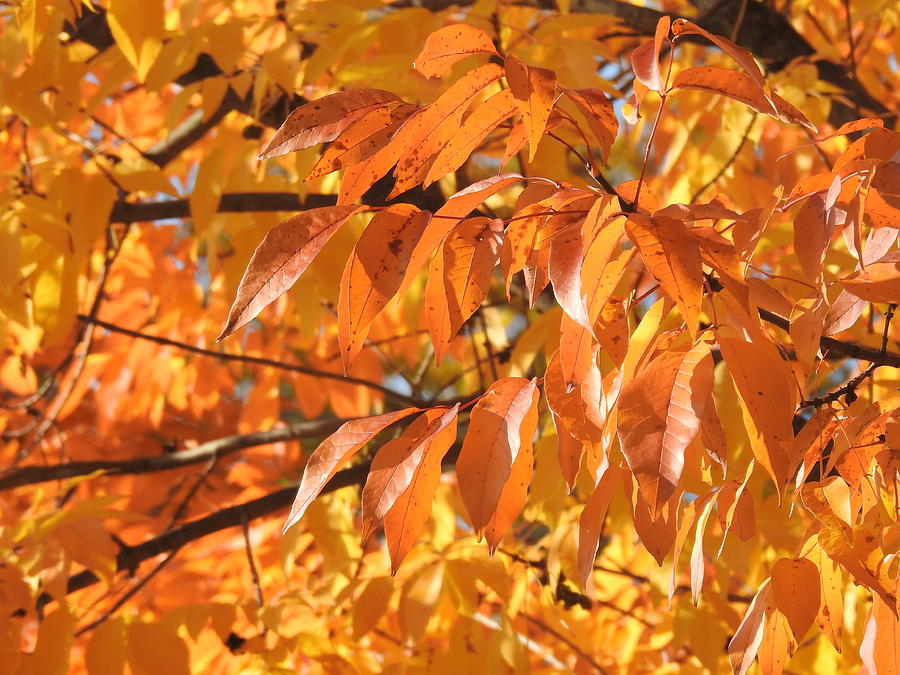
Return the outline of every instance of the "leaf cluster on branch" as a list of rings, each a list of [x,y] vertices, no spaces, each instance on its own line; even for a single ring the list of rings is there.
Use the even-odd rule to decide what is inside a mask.
[[[191,3],[25,0],[0,11],[0,160],[0,435],[0,659],[11,672],[400,672],[745,672],[897,671],[900,448],[900,330],[894,318],[900,297],[900,141],[894,55],[896,9],[889,4],[824,0],[777,9],[775,3],[677,0],[663,12],[617,0],[408,1],[200,0]]]

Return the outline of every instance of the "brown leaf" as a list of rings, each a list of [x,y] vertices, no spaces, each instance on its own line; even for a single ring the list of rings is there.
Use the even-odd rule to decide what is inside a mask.
[[[334,206],[308,210],[284,221],[268,232],[256,249],[245,271],[225,325],[217,340],[221,340],[256,317],[261,310],[289,289],[306,269],[316,255],[345,220],[355,213],[359,207],[351,206]]]

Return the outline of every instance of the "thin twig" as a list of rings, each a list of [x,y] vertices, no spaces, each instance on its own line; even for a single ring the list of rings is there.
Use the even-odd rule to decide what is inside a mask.
[[[97,619],[79,629],[74,633],[76,638],[94,629],[107,620],[129,600],[136,594],[166,566],[172,561],[180,549],[176,548],[168,553],[165,558],[157,564],[155,568],[139,580]]]
[[[690,203],[694,203],[706,190],[718,181],[721,177],[736,160],[747,140],[759,113],[754,111],[737,147],[729,158],[723,165],[713,178],[708,181],[693,193],[690,199]]]
[[[260,579],[253,555],[250,537],[249,524],[248,518],[244,517],[241,522],[246,555],[254,589],[255,599],[260,610],[264,610],[264,599]],[[265,635],[266,629],[265,622],[260,632]]]
[[[323,379],[328,379],[361,386],[377,391],[394,400],[405,404],[417,406],[423,402],[390,389],[383,385],[356,377],[344,375],[293,364],[286,364],[281,362],[263,358],[216,351],[198,347],[174,340],[129,329],[104,321],[79,314],[78,319],[84,322],[98,326],[117,333],[171,347],[191,353],[209,356],[225,361],[229,361],[256,364],[293,372],[297,372]]]

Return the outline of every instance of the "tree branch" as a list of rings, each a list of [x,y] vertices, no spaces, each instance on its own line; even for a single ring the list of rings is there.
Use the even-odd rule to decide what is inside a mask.
[[[198,347],[159,336],[152,335],[129,329],[78,313],[77,318],[81,321],[102,327],[110,331],[176,348],[182,351],[213,357],[222,360],[256,364],[293,372],[297,372],[321,379],[329,379],[365,387],[381,393],[385,396],[404,405],[420,406],[424,403],[417,399],[395,391],[381,384],[364,379],[332,372],[319,370],[300,365],[287,364],[265,358],[221,352]]]
[[[333,205],[336,203],[336,195],[311,194],[301,199],[297,193],[289,192],[238,192],[222,194],[218,208],[219,213],[269,212],[276,211],[297,211]],[[164,201],[143,203],[131,203],[123,200],[115,202],[110,217],[110,223],[125,223],[186,218],[190,217],[190,207],[188,198]]]
[[[173,470],[199,463],[215,457],[223,457],[243,449],[272,443],[320,437],[334,432],[346,419],[320,419],[300,423],[281,428],[240,435],[232,435],[201,444],[196,447],[167,454],[117,461],[83,461],[47,466],[28,466],[19,468],[0,476],[0,491],[22,486],[86,475],[102,470],[107,475],[131,475]]]

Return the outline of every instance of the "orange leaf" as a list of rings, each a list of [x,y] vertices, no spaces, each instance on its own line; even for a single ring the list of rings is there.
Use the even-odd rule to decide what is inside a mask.
[[[511,377],[497,380],[472,410],[469,427],[456,466],[459,489],[476,536],[481,537],[494,514],[522,444],[522,437],[534,433],[536,418],[529,412],[537,407],[538,395],[535,379]]]
[[[454,83],[431,104],[425,107],[422,112],[409,120],[398,132],[392,142],[402,148],[394,173],[396,180],[389,199],[423,182],[428,169],[446,145],[458,133],[463,116],[471,103],[481,90],[502,76],[503,72],[498,65],[490,63],[470,71]]]
[[[357,119],[327,147],[322,156],[304,180],[308,181],[332,172],[358,163],[371,157],[388,143],[392,136],[400,127],[419,107],[412,104],[402,104],[395,107],[381,107],[373,109]]]
[[[414,68],[426,77],[431,78],[441,77],[447,74],[452,66],[459,61],[471,55],[478,54],[497,54],[496,50],[490,37],[478,28],[465,24],[456,24],[441,28],[429,35],[423,48],[414,61]]]
[[[597,199],[591,207],[582,224],[573,224],[552,241],[548,269],[548,273],[557,300],[568,316],[581,325],[587,328],[591,327],[584,294],[582,292],[582,277],[588,246],[594,242],[598,233],[606,224],[606,216],[612,202],[611,197]],[[591,273],[598,272],[594,268]]]
[[[425,291],[425,312],[427,325],[434,345],[436,360],[439,364],[450,341],[464,323],[481,304],[486,297],[490,286],[493,268],[498,260],[503,227],[501,220],[480,217],[466,220],[457,225],[447,238],[443,246],[442,253],[436,256],[429,270],[429,276]]]
[[[698,342],[691,350],[665,353],[650,363],[642,373],[623,386],[618,403],[618,431],[622,450],[654,515],[674,491],[683,471],[685,450],[700,430],[700,420],[712,388],[713,368],[711,353],[707,343]]]
[[[710,499],[706,504],[697,520],[695,537],[692,549],[690,562],[691,582],[692,600],[695,607],[698,605],[700,593],[702,589],[705,568],[705,564],[703,552],[703,539],[706,526],[709,517],[713,506],[716,500]]]
[[[787,619],[796,640],[801,640],[812,625],[819,610],[820,596],[820,580],[818,568],[813,562],[805,558],[797,558],[793,559],[781,558],[771,568],[771,586],[774,605]]]
[[[894,250],[875,261],[866,265],[865,270],[859,270],[840,280],[841,285],[848,291],[854,295],[870,302],[881,303],[900,303],[900,250]]]
[[[594,490],[586,502],[579,519],[579,528],[577,562],[579,575],[579,582],[582,588],[586,587],[592,571],[598,548],[604,522],[616,488],[620,483],[622,472],[618,467],[609,466],[601,477]]]
[[[741,399],[752,423],[747,429],[754,455],[767,470],[781,489],[793,474],[795,458],[793,451],[793,435],[791,422],[796,405],[796,388],[790,371],[773,344],[761,335],[757,340],[755,334],[752,342],[739,337],[725,337],[717,330],[717,341]]]
[[[385,522],[385,532],[394,572],[413,544],[430,514],[433,494],[439,480],[441,460],[456,438],[457,405],[450,409],[431,409],[415,420],[401,435],[382,446],[374,457],[362,495],[363,541],[367,540],[380,522],[387,520],[387,514],[395,509],[389,523]]]
[[[711,66],[696,66],[684,70],[678,73],[673,80],[671,89],[686,89],[721,95],[738,101],[758,111],[787,123],[801,125],[815,132],[815,127],[802,112],[779,96],[773,93],[769,94],[751,77],[742,72]]]
[[[663,16],[658,20],[654,39],[643,43],[632,52],[631,59],[632,66],[636,79],[648,89],[659,92],[661,94],[665,92],[659,68],[659,59],[662,43],[668,37],[671,19],[667,16]]]
[[[745,675],[755,658],[762,640],[765,615],[771,590],[770,579],[766,579],[759,587],[744,616],[728,645],[728,652],[733,672],[737,675]]]
[[[604,398],[600,371],[592,357],[583,373],[583,379],[577,382],[573,381],[566,382],[559,350],[555,350],[546,368],[544,379],[544,387],[549,407],[569,433],[580,441],[599,442],[603,440],[603,430],[605,422]],[[570,372],[570,377],[575,374]]]
[[[292,112],[278,130],[258,158],[263,159],[275,157],[320,143],[334,140],[345,129],[362,115],[374,108],[381,107],[400,100],[396,95],[390,92],[374,89],[362,89],[334,93],[301,106]]]
[[[865,631],[860,650],[860,655],[867,672],[872,675],[896,675],[900,670],[900,623],[897,617],[893,606],[876,596],[873,601],[865,626]]]
[[[222,332],[217,339],[219,341],[256,317],[261,310],[285,292],[292,286],[343,222],[357,211],[357,206],[335,206],[311,209],[286,220],[268,232],[256,249],[239,284],[237,294]]]
[[[345,373],[365,342],[371,322],[383,309],[398,290],[405,275],[413,249],[431,218],[431,214],[408,204],[395,204],[377,213],[363,232],[345,268],[341,282],[338,306],[338,335]]]
[[[618,133],[618,122],[612,103],[606,95],[599,89],[571,89],[565,88],[565,93],[585,117],[589,127],[599,142],[599,146],[602,156],[608,158],[611,147],[615,140]]]
[[[338,430],[323,441],[311,455],[305,469],[288,518],[283,528],[283,533],[300,520],[308,507],[342,465],[348,461],[367,443],[377,434],[391,424],[418,411],[418,408],[407,408],[377,416],[352,420],[343,424]]]
[[[524,505],[529,484],[532,478],[534,463],[533,436],[538,422],[537,400],[539,392],[535,391],[533,402],[520,426],[520,446],[510,469],[509,475],[504,484],[496,508],[485,526],[484,535],[491,554],[495,552],[502,538],[521,511]]]
[[[751,52],[727,39],[710,33],[687,19],[676,19],[671,26],[672,32],[677,38],[683,35],[697,34],[705,37],[727,54],[739,65],[745,70],[748,76],[761,91],[765,90],[766,84],[763,74],[756,63]]]
[[[529,161],[533,160],[556,98],[556,75],[553,71],[528,65],[513,56],[507,56],[505,64],[507,82],[519,106],[527,132],[530,150]]]
[[[688,234],[688,228],[680,221],[670,218],[652,218],[639,214],[630,214],[626,223],[626,231],[640,253],[648,270],[660,284],[662,288],[678,305],[690,334],[695,337],[698,326],[702,293],[702,268],[699,247]]]
[[[426,187],[442,176],[459,168],[498,125],[516,112],[517,106],[510,90],[505,89],[492,96],[467,116],[461,126],[449,139],[427,173],[423,183]]]

